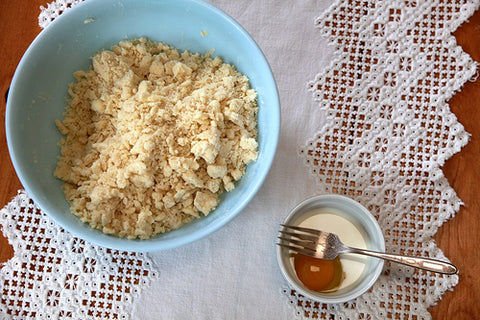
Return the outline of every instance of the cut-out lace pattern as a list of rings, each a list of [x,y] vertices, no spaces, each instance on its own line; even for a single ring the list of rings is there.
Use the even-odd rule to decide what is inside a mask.
[[[84,1],[85,0],[57,0],[47,4],[47,7],[42,6],[40,7],[41,11],[38,18],[38,23],[41,28],[45,28],[52,22],[61,14],[73,6]]]
[[[122,252],[95,246],[73,236],[56,225],[36,206],[23,190],[6,206],[0,212],[0,222],[4,234],[14,249],[14,257],[5,263],[0,271],[0,319],[130,319],[130,309],[133,298],[139,295],[141,290],[149,285],[150,281],[159,276],[147,254]]]
[[[446,259],[432,238],[444,221],[453,217],[462,202],[449,185],[440,168],[449,157],[460,150],[468,141],[469,135],[450,110],[446,101],[476,74],[477,65],[457,44],[452,32],[478,8],[480,1],[375,1],[344,0],[335,2],[329,10],[316,20],[316,27],[335,45],[336,57],[330,67],[320,73],[309,85],[319,109],[326,113],[329,121],[299,152],[319,187],[319,191],[343,194],[358,200],[375,215],[384,233],[387,251],[394,253]],[[338,319],[430,319],[427,309],[458,282],[458,276],[444,276],[394,264],[387,263],[379,280],[369,292],[346,304],[328,305],[310,301],[291,289],[283,290],[299,315],[308,318],[330,319],[334,313]]]

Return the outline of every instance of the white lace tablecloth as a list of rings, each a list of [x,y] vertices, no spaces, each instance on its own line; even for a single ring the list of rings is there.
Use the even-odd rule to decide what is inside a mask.
[[[205,239],[181,248],[147,255],[114,251],[91,245],[70,235],[56,226],[21,192],[0,213],[0,223],[16,254],[0,270],[0,319],[290,319],[294,318],[351,319],[430,319],[428,308],[437,302],[446,290],[454,290],[458,276],[442,276],[387,263],[382,275],[370,291],[347,304],[327,305],[306,299],[288,287],[277,266],[274,245],[279,224],[297,203],[314,194],[331,192],[348,195],[365,205],[377,218],[384,232],[387,250],[391,252],[447,259],[432,238],[444,221],[453,217],[462,203],[443,175],[440,166],[467,143],[469,135],[451,112],[446,101],[477,73],[477,64],[457,46],[452,32],[479,7],[480,1],[393,1],[317,0],[287,1],[282,0],[242,1],[214,0],[214,4],[232,16],[246,28],[263,50],[272,67],[279,88],[283,120],[279,148],[272,170],[260,192],[242,213],[225,227]],[[80,1],[76,0],[58,0],[41,9],[39,24],[44,28],[57,16]]]

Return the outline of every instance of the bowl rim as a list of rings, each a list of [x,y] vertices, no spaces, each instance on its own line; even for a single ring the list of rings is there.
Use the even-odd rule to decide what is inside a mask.
[[[19,62],[11,81],[5,112],[5,125],[7,145],[12,164],[21,183],[27,194],[46,215],[59,226],[73,235],[94,244],[107,248],[125,251],[140,252],[151,252],[167,250],[183,246],[199,240],[217,231],[237,216],[257,194],[271,169],[278,147],[280,132],[280,101],[278,89],[271,67],[265,55],[253,38],[235,19],[217,7],[203,0],[190,0],[170,1],[175,6],[184,3],[196,4],[222,19],[232,26],[250,46],[256,50],[266,68],[267,77],[272,84],[272,104],[268,107],[273,107],[276,111],[272,116],[273,129],[269,133],[269,144],[272,152],[264,154],[262,158],[262,169],[246,195],[234,210],[228,210],[228,214],[220,216],[206,227],[198,229],[193,233],[175,238],[166,240],[156,236],[145,240],[121,238],[114,236],[92,236],[91,232],[97,230],[87,226],[92,230],[75,226],[67,222],[62,221],[63,212],[57,212],[41,197],[37,196],[33,186],[29,183],[29,178],[23,174],[20,156],[12,142],[15,125],[12,120],[12,115],[15,103],[15,97],[21,86],[18,79],[25,71],[26,62],[48,33],[55,28],[61,28],[69,19],[78,15],[86,8],[99,4],[107,5],[105,0],[91,0],[82,2],[67,10],[60,15],[38,34],[28,47]],[[122,0],[122,2],[135,2],[135,0]]]
[[[362,295],[372,287],[378,279],[382,272],[384,264],[384,260],[379,259],[374,271],[367,276],[368,281],[363,281],[361,287],[355,287],[353,290],[346,292],[341,296],[329,296],[326,294],[316,293],[298,284],[298,281],[295,281],[296,275],[291,274],[284,263],[284,258],[286,250],[278,245],[276,245],[276,249],[277,261],[282,274],[289,284],[296,290],[303,295],[313,300],[325,303],[343,303],[354,299]],[[368,224],[373,227],[375,234],[380,239],[380,251],[385,251],[385,242],[382,230],[374,216],[360,203],[348,197],[337,194],[323,194],[310,197],[302,201],[292,209],[284,220],[285,225],[294,217],[298,214],[304,214],[308,212],[300,212],[303,208],[312,203],[327,201],[343,202],[351,205],[361,212],[367,220]]]

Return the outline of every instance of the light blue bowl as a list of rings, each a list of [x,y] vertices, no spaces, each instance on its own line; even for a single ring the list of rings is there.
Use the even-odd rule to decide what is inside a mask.
[[[280,113],[278,92],[270,67],[260,49],[244,29],[230,17],[210,4],[197,0],[122,0],[118,1],[88,0],[65,12],[39,34],[30,46],[21,60],[12,81],[6,112],[6,130],[8,147],[14,167],[27,193],[44,212],[59,225],[76,236],[95,244],[115,249],[146,252],[175,248],[195,241],[219,229],[236,216],[256,194],[265,179],[273,161],[279,137]],[[147,240],[129,240],[107,235],[91,228],[73,215],[61,189],[62,182],[53,177],[59,151],[57,143],[61,137],[53,121],[61,119],[66,103],[68,84],[74,81],[72,73],[77,70],[86,70],[91,63],[90,57],[102,49],[107,49],[124,39],[138,38],[144,37],[193,52],[205,53],[211,49],[226,62],[235,65],[238,70],[249,77],[252,86],[258,93],[259,110],[258,114],[259,150],[258,160],[248,166],[246,173],[233,191],[224,195],[221,204],[210,215],[183,226],[179,229]]]

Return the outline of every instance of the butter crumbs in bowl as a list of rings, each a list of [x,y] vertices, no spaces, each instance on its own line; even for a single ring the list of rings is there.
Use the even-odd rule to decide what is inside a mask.
[[[258,45],[236,21],[214,6],[202,0],[152,1],[123,0],[119,2],[90,0],[78,4],[63,13],[38,35],[21,59],[11,83],[5,116],[8,148],[16,173],[30,198],[54,222],[74,236],[93,244],[124,251],[147,252],[171,249],[194,242],[211,234],[224,226],[238,215],[259,191],[272,165],[278,143],[280,127],[280,108],[278,92],[270,66]]]
[[[63,121],[57,121],[58,128],[65,137],[60,141],[61,153],[54,175],[66,182],[63,187],[73,213],[92,226],[106,233],[129,238],[145,238],[174,229],[199,216],[208,214],[219,204],[219,193],[234,190],[234,183],[243,176],[247,164],[257,159],[256,93],[249,85],[248,78],[217,57],[183,52],[165,44],[142,38],[121,42],[110,50],[103,50],[94,56],[89,71],[75,71],[76,83],[71,84],[69,92],[71,97]]]

